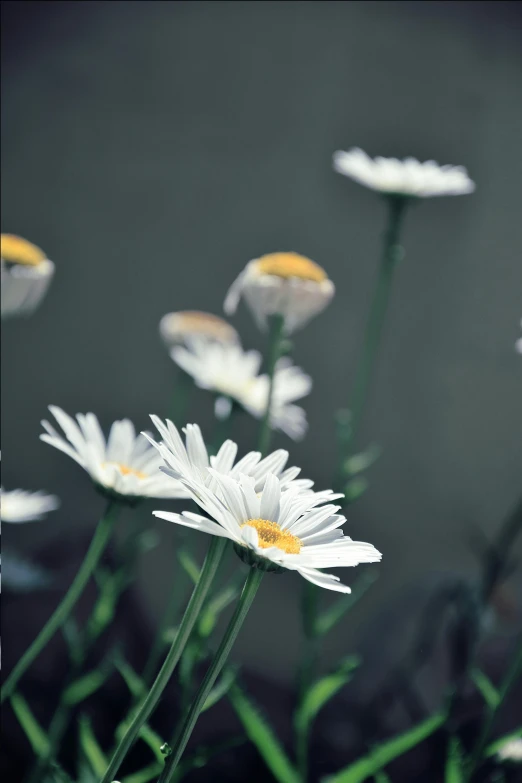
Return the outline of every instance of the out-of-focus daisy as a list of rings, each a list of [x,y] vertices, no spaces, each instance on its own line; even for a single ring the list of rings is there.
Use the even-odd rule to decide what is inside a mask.
[[[187,340],[195,337],[218,343],[240,343],[239,336],[236,330],[225,320],[212,314],[198,311],[181,311],[166,314],[161,320],[159,326],[160,334],[168,348],[180,344],[185,344]]]
[[[249,262],[232,285],[226,297],[224,305],[225,312],[230,315],[236,311],[240,298],[244,296],[260,328],[265,330],[269,316],[280,315],[284,317],[284,332],[290,333],[303,326],[326,307],[334,295],[335,289],[334,285],[322,268],[312,260],[293,252],[278,252],[265,255]]]
[[[385,193],[422,198],[426,197],[469,194],[475,190],[475,184],[469,177],[466,169],[462,166],[440,165],[434,161],[420,162],[414,158],[399,159],[379,157],[372,159],[362,149],[354,148],[349,151],[336,151],[333,157],[333,166],[336,171],[371,189]]]
[[[158,451],[165,463],[161,470],[174,479],[189,483],[192,492],[199,483],[215,492],[219,490],[210,468],[237,480],[242,474],[247,476],[254,481],[254,492],[261,494],[268,474],[273,474],[278,478],[282,491],[290,490],[314,496],[318,503],[330,501],[342,497],[342,494],[335,494],[330,490],[316,492],[312,489],[314,481],[298,477],[301,471],[297,466],[286,468],[289,455],[287,451],[282,449],[277,450],[261,460],[261,452],[250,452],[236,462],[238,448],[236,443],[230,440],[224,442],[215,456],[209,456],[200,428],[197,424],[188,424],[184,430],[186,443],[184,443],[179,431],[171,421],[164,422],[153,414],[151,418],[161,437],[161,443],[155,442],[148,433],[143,433]]]
[[[503,761],[511,761],[521,763],[522,761],[522,738],[516,738],[509,740],[501,746],[497,753],[498,758]]]
[[[42,300],[48,288],[55,271],[55,264],[48,259],[42,250],[30,242],[18,236],[10,234],[1,234],[1,311],[2,317],[18,315],[29,315],[36,309]]]
[[[516,349],[518,353],[522,354],[522,338],[520,338],[516,341],[515,345],[515,349]],[[521,322],[521,327],[522,325],[522,320]]]
[[[340,582],[338,578],[319,569],[354,566],[360,563],[377,562],[382,556],[371,544],[354,541],[343,534],[340,528],[345,522],[345,517],[336,513],[340,507],[333,505],[319,505],[320,501],[314,496],[291,490],[282,491],[280,480],[272,474],[268,474],[260,497],[256,491],[254,478],[242,475],[237,480],[210,469],[219,489],[216,493],[200,485],[195,485],[192,494],[193,499],[212,519],[190,512],[179,514],[160,511],[153,512],[155,516],[217,536],[228,538],[234,542],[236,551],[250,565],[266,570],[281,571],[285,568],[296,571],[307,580],[321,587],[340,592],[349,593],[351,589]],[[185,485],[190,489],[190,479]]]
[[[64,452],[85,469],[99,489],[105,494],[129,502],[145,497],[166,498],[187,498],[187,492],[179,482],[173,481],[158,469],[163,463],[159,454],[141,434],[137,435],[131,421],[127,419],[113,422],[107,442],[96,417],[93,413],[76,414],[76,421],[57,406],[48,406],[64,433],[65,437],[58,433],[48,421],[41,421],[46,433],[40,435],[41,440]]]
[[[254,351],[245,351],[238,345],[211,343],[198,339],[192,339],[189,343],[189,348],[178,346],[172,349],[171,357],[183,370],[192,376],[197,386],[217,393],[219,397],[223,396],[233,399],[255,417],[260,419],[264,416],[268,402],[269,390],[269,380],[267,375],[258,375],[262,359],[260,352]],[[312,379],[299,368],[295,366],[285,357],[277,364],[274,376],[270,423],[271,428],[285,432],[288,436],[296,440],[303,437],[307,429],[306,414],[302,408],[293,404],[297,400],[305,396],[311,391]],[[218,402],[216,412],[218,416],[222,415]]]
[[[47,494],[41,491],[33,492],[24,491],[19,489],[10,491],[6,491],[2,488],[0,491],[0,519],[5,522],[14,523],[21,523],[43,519],[48,513],[58,508],[60,504],[59,500],[56,496]]]

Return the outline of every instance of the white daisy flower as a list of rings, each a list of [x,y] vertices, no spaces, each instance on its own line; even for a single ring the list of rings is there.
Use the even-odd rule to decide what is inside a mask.
[[[497,751],[498,758],[503,761],[507,761],[522,762],[522,738],[516,738],[508,741]]]
[[[318,505],[322,502],[312,494],[303,494],[295,490],[283,491],[279,480],[274,474],[268,473],[260,498],[256,490],[255,479],[241,474],[238,481],[211,468],[209,469],[219,488],[216,493],[199,484],[192,493],[193,499],[212,519],[190,512],[178,514],[160,511],[153,512],[157,517],[214,535],[227,538],[234,542],[236,551],[244,561],[257,568],[279,571],[286,569],[294,570],[313,584],[335,591],[349,593],[350,588],[341,583],[338,578],[319,569],[354,566],[360,563],[377,562],[382,556],[371,544],[354,541],[342,533],[340,527],[346,521],[345,517],[336,513],[340,507],[333,505]]]
[[[219,343],[240,343],[239,336],[236,330],[225,320],[212,314],[198,311],[180,311],[166,314],[161,320],[159,326],[160,335],[169,348],[179,344],[185,344],[187,339],[195,337]]]
[[[85,469],[99,489],[109,496],[115,496],[121,501],[131,502],[144,497],[167,498],[187,498],[188,494],[181,484],[165,476],[159,469],[163,462],[158,453],[141,434],[136,434],[134,426],[129,419],[114,422],[106,442],[97,418],[93,413],[77,414],[76,421],[58,407],[49,405],[49,409],[64,432],[65,438],[60,434],[46,421],[41,421],[46,433],[40,435],[40,439],[68,455]]]
[[[468,194],[475,190],[475,184],[469,177],[466,169],[462,166],[440,165],[434,161],[420,162],[413,158],[399,159],[378,157],[371,159],[362,149],[354,148],[349,151],[336,151],[333,157],[333,166],[336,171],[371,189],[385,193],[421,198],[425,197]]]
[[[249,262],[232,285],[226,297],[224,305],[225,312],[229,315],[236,311],[240,299],[243,294],[260,329],[266,329],[268,316],[280,315],[284,317],[284,330],[288,334],[303,326],[328,305],[335,292],[335,286],[322,268],[310,259],[293,252],[278,252],[265,255]]]
[[[55,264],[49,260],[41,249],[19,236],[8,234],[1,234],[1,313],[2,317],[18,315],[29,315],[36,309],[44,297],[55,271]]]
[[[184,443],[176,426],[168,419],[165,423],[155,415],[150,416],[162,439],[160,443],[155,442],[148,433],[143,433],[158,451],[166,465],[160,469],[166,474],[189,485],[190,491],[201,485],[215,492],[220,489],[212,475],[210,468],[217,470],[220,474],[227,475],[236,480],[243,474],[254,480],[254,491],[260,495],[263,489],[268,473],[274,474],[278,478],[282,492],[291,489],[302,494],[314,495],[318,503],[331,501],[343,497],[342,493],[333,493],[330,489],[319,492],[313,492],[314,481],[298,477],[301,471],[298,467],[286,468],[289,455],[287,451],[282,449],[277,450],[263,459],[260,452],[250,452],[236,462],[238,448],[236,443],[230,440],[225,441],[215,456],[209,456],[200,428],[197,424],[188,424],[184,429],[186,444]]]
[[[33,492],[24,491],[19,489],[10,491],[5,491],[2,487],[0,490],[0,520],[11,523],[21,523],[43,519],[48,513],[58,508],[60,504],[59,500],[56,496],[47,494],[41,491]]]
[[[269,379],[267,375],[258,375],[262,359],[261,354],[256,351],[244,351],[239,345],[211,343],[198,339],[191,339],[188,348],[178,346],[172,349],[170,357],[186,372],[192,376],[197,386],[215,392],[219,395],[233,399],[255,417],[261,419],[265,414],[269,393]],[[305,435],[307,428],[306,413],[302,408],[292,403],[308,394],[312,386],[311,378],[298,367],[294,366],[289,359],[284,358],[278,361],[274,375],[270,426],[274,429],[283,431],[290,437],[297,440]],[[216,411],[218,418],[223,417],[222,403],[218,400]]]

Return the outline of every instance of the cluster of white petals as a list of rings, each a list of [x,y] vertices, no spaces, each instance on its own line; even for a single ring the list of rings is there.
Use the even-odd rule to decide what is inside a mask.
[[[3,522],[16,523],[21,523],[43,519],[48,513],[58,508],[60,504],[59,500],[56,496],[47,494],[41,491],[33,492],[24,491],[19,489],[10,491],[6,491],[2,488],[0,491],[0,518]]]
[[[475,191],[475,185],[463,166],[440,165],[434,161],[421,162],[412,157],[401,160],[394,158],[377,157],[373,159],[359,148],[354,148],[349,151],[337,151],[333,157],[333,166],[336,171],[371,189],[385,193],[422,198],[438,196],[463,195]]]

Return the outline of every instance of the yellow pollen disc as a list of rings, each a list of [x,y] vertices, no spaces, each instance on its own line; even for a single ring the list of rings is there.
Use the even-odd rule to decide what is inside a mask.
[[[198,311],[184,311],[172,314],[172,325],[181,332],[187,334],[195,333],[224,340],[235,340],[236,333],[232,326],[222,319],[212,314]]]
[[[31,266],[36,266],[46,259],[45,253],[35,245],[28,241],[18,236],[10,234],[1,234],[0,240],[1,248],[0,254],[3,260],[9,263],[21,264]]]
[[[300,539],[296,536],[280,528],[279,524],[268,520],[260,519],[250,519],[240,527],[249,526],[255,529],[258,534],[258,540],[260,548],[268,548],[274,546],[289,554],[299,554],[302,545]]]
[[[147,474],[141,471],[136,470],[124,464],[120,463],[114,463],[110,462],[105,464],[105,466],[110,465],[117,467],[120,472],[123,476],[132,475],[136,476],[139,479],[143,479],[147,478]]]
[[[291,252],[289,253],[275,253],[264,255],[256,261],[257,269],[260,274],[272,275],[287,279],[294,277],[319,283],[328,279],[327,275],[323,269],[317,264],[311,260],[296,253]]]

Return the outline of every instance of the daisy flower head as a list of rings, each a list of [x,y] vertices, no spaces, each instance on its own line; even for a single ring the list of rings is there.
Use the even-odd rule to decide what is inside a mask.
[[[157,450],[164,461],[164,466],[160,468],[165,474],[182,483],[191,497],[197,496],[198,488],[202,486],[215,492],[219,492],[219,486],[216,482],[212,469],[237,481],[243,475],[253,481],[254,490],[260,497],[269,474],[276,476],[280,483],[281,491],[292,490],[301,494],[314,495],[318,502],[328,502],[344,496],[328,490],[317,492],[313,491],[314,481],[298,477],[301,471],[298,467],[286,467],[289,457],[288,450],[278,449],[261,460],[261,453],[257,451],[250,452],[237,461],[238,445],[231,440],[225,440],[215,456],[210,456],[198,424],[187,424],[184,429],[185,441],[176,427],[170,420],[163,421],[155,415],[151,415],[151,419],[161,438],[160,442],[156,442],[148,433],[143,433]]]
[[[469,194],[475,190],[475,184],[470,178],[465,168],[461,166],[440,165],[434,161],[421,162],[411,157],[403,160],[382,157],[370,158],[362,149],[354,148],[348,151],[336,151],[333,157],[333,166],[336,171],[371,189],[390,195],[424,198],[436,196],[458,195]]]
[[[499,749],[496,754],[501,761],[508,761],[522,763],[522,738],[515,738],[505,742]]]
[[[2,487],[0,490],[0,519],[5,522],[14,523],[21,523],[43,519],[48,513],[58,508],[60,504],[59,500],[56,496],[47,494],[41,491],[33,492],[29,492],[18,489],[6,492]]]
[[[191,376],[198,387],[215,392],[218,396],[216,411],[218,418],[225,418],[226,411],[220,398],[224,397],[235,401],[256,418],[260,419],[264,416],[268,402],[269,390],[269,377],[265,374],[259,374],[262,358],[260,353],[254,350],[244,351],[240,345],[212,343],[198,339],[191,339],[188,347],[176,346],[171,351],[171,357],[183,370]],[[301,439],[307,433],[306,411],[293,403],[310,393],[312,385],[311,378],[284,356],[275,368],[270,423],[272,429],[280,430],[295,440]]]
[[[293,570],[314,584],[334,591],[349,593],[351,589],[340,582],[338,577],[322,571],[322,569],[353,566],[363,563],[378,562],[382,556],[371,544],[353,541],[340,530],[346,519],[338,514],[339,506],[322,503],[315,493],[307,494],[291,489],[284,491],[280,480],[274,474],[268,473],[261,493],[256,492],[254,478],[241,474],[237,480],[212,468],[210,470],[217,486],[217,491],[200,486],[193,498],[208,516],[204,516],[187,511],[180,514],[160,511],[153,512],[157,517],[211,534],[232,540],[237,554],[250,565],[263,570],[280,572],[286,569]]]
[[[1,316],[5,317],[30,314],[36,309],[43,299],[48,288],[55,271],[55,264],[48,259],[42,250],[30,242],[18,236],[10,234],[2,234],[0,239],[1,271]]]
[[[240,342],[238,333],[228,322],[221,318],[209,313],[197,311],[180,311],[166,314],[161,320],[159,326],[160,335],[168,348],[181,344],[185,344],[187,340],[195,337],[213,342],[229,344],[236,344]]]
[[[225,312],[229,315],[236,311],[240,298],[244,297],[260,329],[265,330],[270,316],[279,315],[283,317],[285,333],[289,334],[302,327],[315,316],[325,309],[333,297],[335,290],[334,285],[322,268],[312,260],[293,252],[275,252],[250,261],[229,289],[224,305]]]
[[[48,407],[66,436],[60,435],[48,421],[41,421],[46,433],[40,435],[40,439],[68,455],[87,471],[97,488],[105,495],[131,505],[143,498],[187,498],[188,494],[181,483],[172,480],[159,470],[164,461],[159,454],[141,434],[137,434],[131,420],[125,419],[113,422],[107,441],[104,436],[97,418],[93,413],[77,414],[75,419],[56,406]]]

